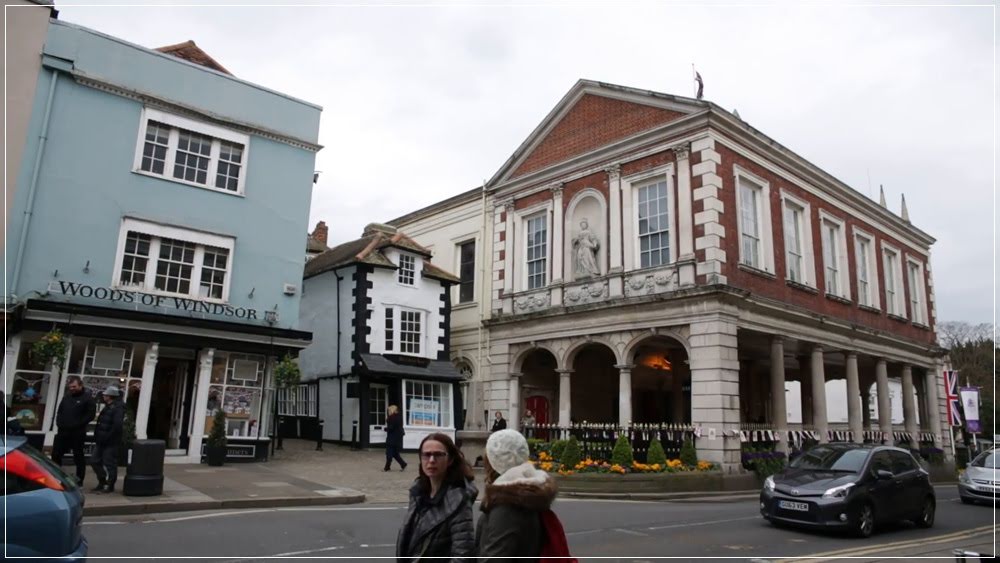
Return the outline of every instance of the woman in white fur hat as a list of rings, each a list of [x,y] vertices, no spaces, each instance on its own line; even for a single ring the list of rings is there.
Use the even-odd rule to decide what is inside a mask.
[[[483,561],[504,561],[514,557],[539,558],[545,540],[542,513],[548,511],[557,494],[555,480],[545,472],[537,469],[529,460],[529,448],[526,440],[518,431],[507,429],[495,432],[488,438],[484,459],[486,474],[485,495],[480,509],[483,513],[479,519],[476,532],[477,554]]]

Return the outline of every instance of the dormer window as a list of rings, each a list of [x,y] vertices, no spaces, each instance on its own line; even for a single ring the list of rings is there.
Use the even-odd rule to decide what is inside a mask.
[[[405,254],[400,254],[399,260],[398,277],[397,277],[399,284],[414,286],[415,274],[415,259],[413,256]]]

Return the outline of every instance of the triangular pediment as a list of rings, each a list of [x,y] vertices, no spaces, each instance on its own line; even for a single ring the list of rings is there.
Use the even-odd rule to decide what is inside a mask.
[[[581,80],[568,93],[489,182],[493,185],[547,168],[661,126],[707,108],[708,103],[697,100],[585,80]]]

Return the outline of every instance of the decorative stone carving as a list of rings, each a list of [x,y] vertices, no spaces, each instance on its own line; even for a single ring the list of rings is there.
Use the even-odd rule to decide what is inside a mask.
[[[561,182],[551,185],[549,189],[552,193],[554,198],[562,197],[564,186],[565,185]]]
[[[689,157],[690,151],[690,143],[683,143],[670,148],[675,154],[676,159],[684,159]]]
[[[677,268],[672,269],[627,276],[625,279],[625,293],[627,297],[652,294],[668,291],[675,288],[677,284]]]
[[[621,172],[621,166],[618,164],[614,164],[605,169],[605,171],[609,176],[609,180],[613,181],[617,180],[620,176]]]
[[[564,296],[565,301],[570,305],[576,305],[602,301],[608,298],[609,294],[609,289],[607,280],[602,280],[583,284],[584,285],[575,286],[567,289]]]
[[[547,308],[550,306],[550,296],[548,291],[528,295],[521,296],[514,299],[514,305],[516,313],[528,313]]]
[[[589,221],[585,218],[580,221],[580,231],[572,240],[574,271],[574,279],[584,279],[601,276],[599,261],[600,239],[589,228]]]

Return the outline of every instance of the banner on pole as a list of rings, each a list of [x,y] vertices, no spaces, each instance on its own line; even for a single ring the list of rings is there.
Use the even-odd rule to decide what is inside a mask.
[[[947,407],[948,423],[951,426],[960,426],[962,423],[961,410],[961,403],[958,391],[958,372],[954,370],[944,370],[945,386],[945,395]]]
[[[960,392],[966,423],[967,430],[972,433],[980,433],[981,431],[979,416],[979,389],[976,387],[962,387]]]

